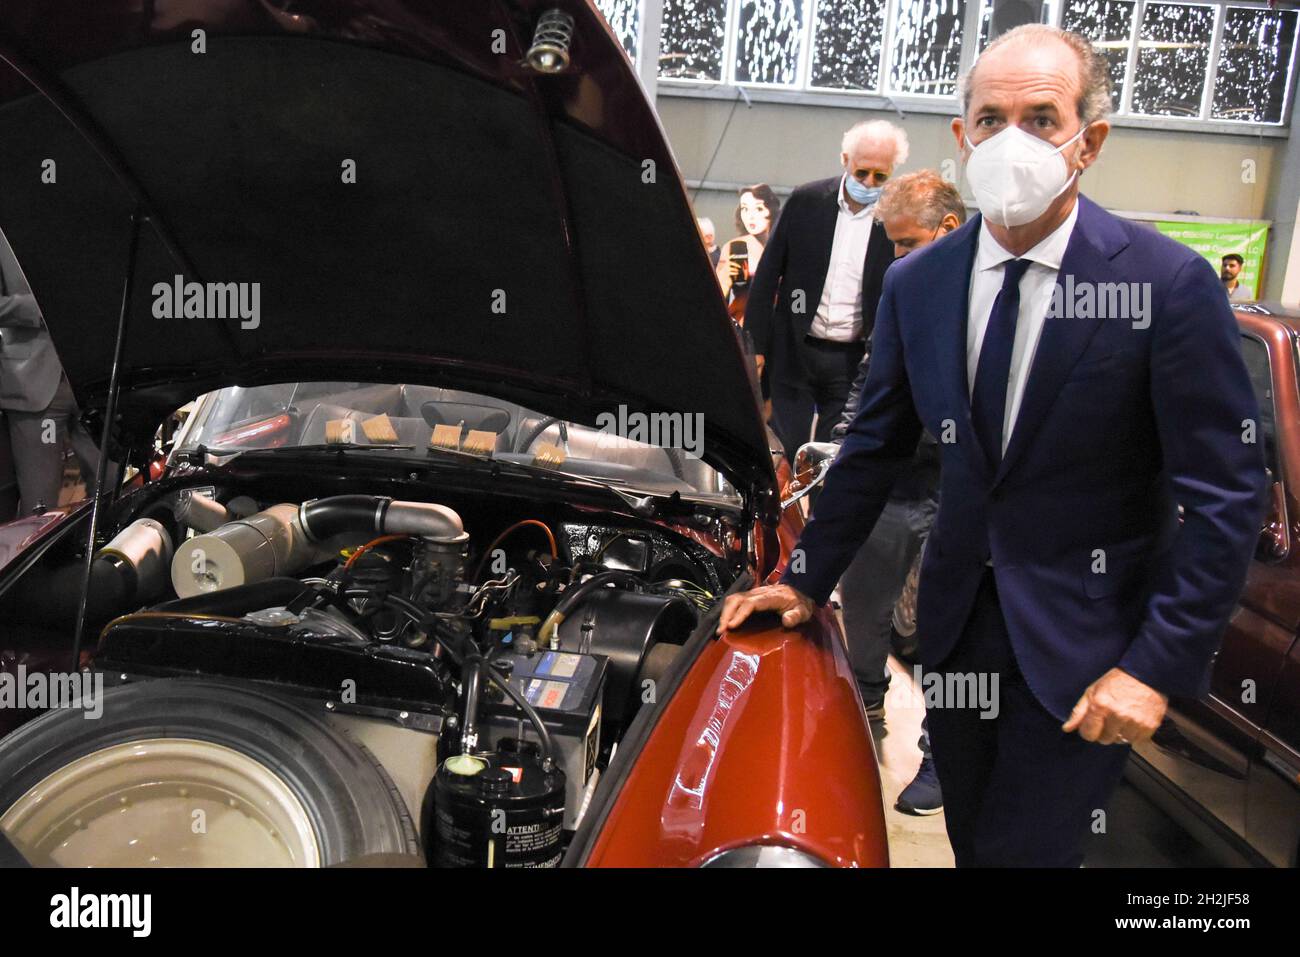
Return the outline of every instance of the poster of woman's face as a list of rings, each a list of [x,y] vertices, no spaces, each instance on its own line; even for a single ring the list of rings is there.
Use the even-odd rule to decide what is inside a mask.
[[[752,192],[747,191],[741,194],[739,204],[739,214],[742,225],[748,234],[757,236],[766,233],[771,225],[771,213],[766,202]]]

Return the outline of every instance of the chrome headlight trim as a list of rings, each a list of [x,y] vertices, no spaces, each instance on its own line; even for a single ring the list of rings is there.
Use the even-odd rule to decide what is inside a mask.
[[[734,848],[720,852],[708,858],[698,866],[704,868],[824,868],[830,866],[815,856],[804,851],[784,846],[755,844]]]

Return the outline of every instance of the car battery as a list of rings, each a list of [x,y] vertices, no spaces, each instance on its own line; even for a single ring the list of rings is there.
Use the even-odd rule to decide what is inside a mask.
[[[575,828],[586,788],[594,772],[599,751],[601,713],[608,661],[605,656],[545,650],[538,650],[530,654],[506,653],[493,656],[492,662],[498,673],[508,673],[512,687],[535,709],[552,737],[556,760],[566,775],[566,808],[563,827],[569,831]],[[503,737],[535,741],[537,737],[535,729],[520,709],[504,695],[492,695],[482,704],[480,734],[488,739],[480,744],[494,751]]]

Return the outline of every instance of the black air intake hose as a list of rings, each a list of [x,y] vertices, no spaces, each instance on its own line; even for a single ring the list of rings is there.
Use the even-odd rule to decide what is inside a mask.
[[[172,557],[172,538],[170,532],[157,520],[142,518],[129,524],[98,552],[91,566],[86,615],[88,621],[99,622],[123,613],[132,606],[152,600],[166,588],[167,569]],[[75,623],[84,581],[84,566],[78,562],[50,570],[41,565],[32,571],[15,614],[22,619],[61,625]]]
[[[558,647],[558,637],[557,632],[560,625],[577,605],[594,590],[612,583],[634,587],[641,585],[641,579],[634,573],[623,570],[612,570],[599,573],[578,585],[570,587],[556,604],[538,630],[538,643],[544,648]]]
[[[75,625],[84,579],[84,568],[79,564],[69,564],[51,571],[37,565],[28,576],[18,599],[11,611],[14,620],[58,627]],[[100,555],[92,564],[86,615],[87,621],[100,623],[127,611],[136,590],[137,578],[133,568],[118,557]]]

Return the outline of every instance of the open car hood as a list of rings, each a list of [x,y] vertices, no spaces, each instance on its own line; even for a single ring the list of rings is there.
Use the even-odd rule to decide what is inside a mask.
[[[626,57],[593,5],[583,0],[510,0],[6,0],[0,7],[0,223],[33,289],[69,378],[85,406],[102,405],[108,390],[123,295],[130,282],[120,379],[121,433],[138,448],[166,413],[211,387],[304,379],[427,383],[487,392],[584,423],[616,410],[702,413],[705,457],[747,490],[769,493],[775,485],[766,432],[669,147]],[[176,281],[215,284],[240,283],[250,305],[256,282],[258,317],[165,316]],[[568,69],[539,75],[523,60],[541,13],[558,7],[575,19]]]

